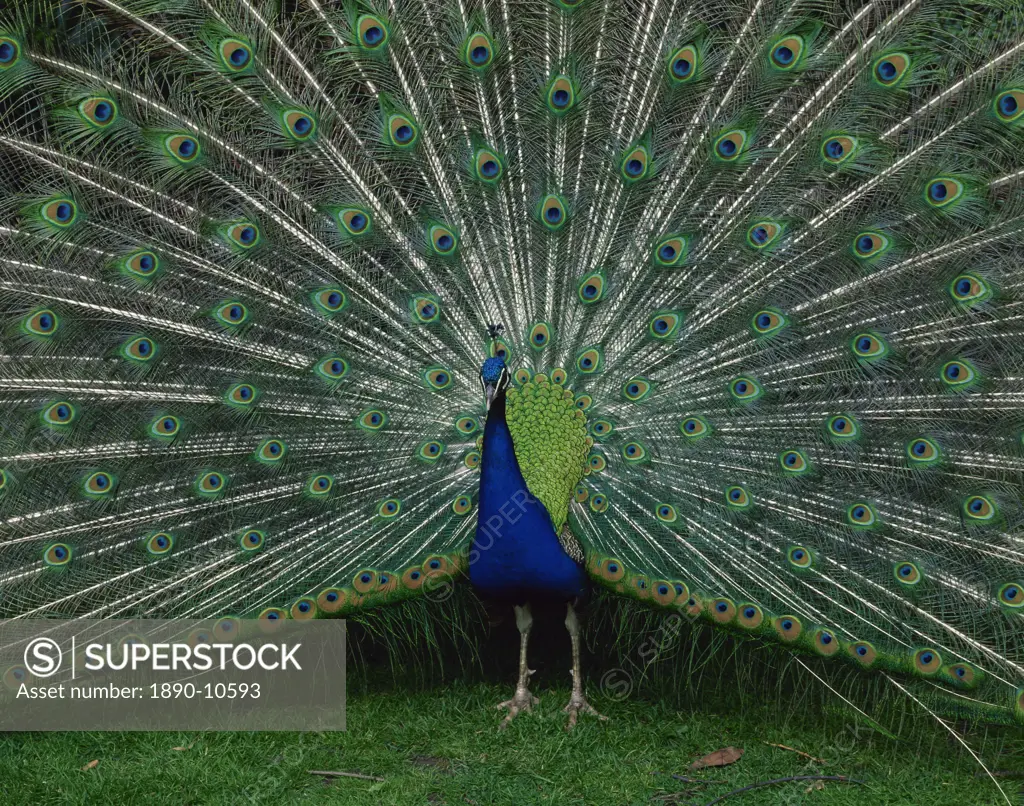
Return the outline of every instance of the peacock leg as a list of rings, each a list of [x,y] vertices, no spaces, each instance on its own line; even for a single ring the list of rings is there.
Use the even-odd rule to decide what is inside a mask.
[[[508,712],[498,729],[504,729],[515,716],[522,712],[531,712],[533,705],[539,704],[539,698],[532,695],[528,688],[529,676],[534,672],[527,667],[527,648],[529,633],[532,626],[532,614],[528,603],[521,607],[515,605],[516,624],[520,634],[520,651],[519,678],[513,698],[498,704],[498,708],[506,708]]]
[[[577,723],[579,713],[589,714],[597,717],[601,720],[607,720],[606,716],[602,715],[588,703],[584,695],[580,665],[579,623],[571,601],[567,606],[566,626],[570,634],[572,645],[572,667],[571,671],[573,682],[571,698],[567,706],[563,710],[570,715],[566,729],[571,730]]]

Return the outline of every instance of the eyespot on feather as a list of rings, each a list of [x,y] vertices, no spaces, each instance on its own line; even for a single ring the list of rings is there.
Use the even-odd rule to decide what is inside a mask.
[[[428,231],[428,239],[432,249],[437,254],[443,256],[448,256],[454,253],[458,245],[458,239],[454,231],[442,225],[436,224],[430,227]]]
[[[757,336],[762,337],[773,335],[779,332],[788,324],[788,320],[785,315],[778,311],[770,309],[764,309],[755,314],[752,320],[752,326]]]
[[[418,448],[416,453],[417,457],[426,461],[432,462],[436,461],[444,454],[446,445],[436,440],[432,440],[422,443]]]
[[[738,606],[737,610],[736,621],[737,625],[746,630],[750,631],[757,630],[762,624],[764,620],[764,614],[762,609],[758,606],[752,603],[745,603]]]
[[[1014,88],[999,93],[993,100],[993,110],[996,116],[1000,121],[1009,123],[1018,121],[1024,113],[1024,89]]]
[[[199,141],[191,135],[180,133],[166,136],[163,141],[165,152],[179,164],[186,165],[194,163],[201,156],[201,147]]]
[[[235,407],[244,408],[250,407],[255,403],[259,396],[259,390],[251,384],[241,383],[230,388],[225,396],[225,402]]]
[[[920,648],[914,652],[913,659],[913,667],[915,672],[924,676],[933,676],[939,672],[942,666],[942,660],[940,655],[936,650],[929,648]]]
[[[565,223],[567,219],[567,208],[564,200],[556,194],[549,194],[542,199],[539,209],[540,220],[549,231],[558,231]]]
[[[599,347],[591,347],[582,351],[578,355],[575,363],[579,372],[583,374],[590,374],[596,372],[600,367],[602,360],[602,353]]]
[[[475,175],[480,180],[487,183],[494,183],[501,179],[504,169],[503,161],[493,150],[486,148],[481,148],[476,151],[473,162]]]
[[[717,160],[728,163],[736,161],[746,150],[748,135],[744,130],[734,129],[721,134],[715,141],[713,147],[713,154]]]
[[[824,139],[821,149],[821,155],[823,160],[830,165],[837,166],[841,165],[852,159],[858,149],[858,139],[845,135],[834,135]]]
[[[889,246],[889,240],[882,233],[866,231],[859,234],[855,237],[852,246],[852,250],[855,257],[860,260],[868,260],[879,256],[887,250]]]
[[[958,662],[945,667],[941,670],[941,674],[945,681],[960,689],[971,689],[976,688],[983,678],[982,674],[979,670],[967,663]]]
[[[328,496],[332,492],[334,485],[334,477],[328,474],[315,474],[309,481],[306,487],[306,491],[308,495],[314,498],[322,498]]]
[[[939,446],[933,440],[923,437],[919,437],[908,441],[906,448],[906,454],[912,465],[923,466],[935,463],[941,458],[941,452]]]
[[[387,518],[393,518],[399,514],[401,507],[400,501],[396,498],[390,498],[383,501],[377,508],[377,512],[380,517]]]
[[[756,249],[765,249],[777,241],[781,234],[782,228],[779,224],[766,220],[754,223],[747,231],[746,238],[748,245]]]
[[[640,377],[629,379],[622,387],[622,394],[628,401],[635,402],[639,402],[648,398],[654,392],[654,386],[651,381]]]
[[[814,632],[812,638],[812,645],[816,653],[823,656],[832,656],[841,650],[841,643],[837,636],[829,630],[822,628],[817,628]]]
[[[351,206],[340,209],[336,214],[343,236],[355,238],[367,235],[372,231],[372,218],[369,211],[361,207]]]
[[[648,458],[648,454],[643,445],[638,442],[632,441],[624,445],[622,449],[622,456],[628,464],[640,464]]]
[[[357,425],[361,428],[368,431],[373,432],[379,431],[387,425],[388,419],[386,413],[379,409],[368,409],[361,413],[356,421]]]
[[[78,207],[74,200],[64,197],[57,197],[43,204],[40,208],[40,212],[43,219],[50,224],[61,229],[68,228],[75,224],[78,219]]]
[[[328,356],[321,360],[316,366],[315,371],[323,380],[329,383],[336,383],[345,378],[348,373],[350,368],[348,362],[343,358],[339,356]]]
[[[42,413],[42,420],[44,424],[54,427],[61,427],[70,425],[78,418],[78,410],[74,405],[66,401],[59,401],[49,405]]]
[[[992,296],[992,290],[988,283],[982,278],[972,274],[961,274],[952,281],[949,287],[949,293],[954,301],[966,306],[970,306],[988,299]]]
[[[774,69],[781,71],[791,71],[800,64],[804,52],[805,46],[803,38],[797,35],[788,35],[774,43],[769,49],[769,62]]]
[[[43,553],[43,560],[46,565],[52,567],[61,567],[67,565],[71,561],[73,554],[71,547],[65,543],[56,543],[47,547]]]
[[[144,541],[144,547],[147,553],[153,556],[160,556],[168,554],[173,550],[174,544],[174,538],[170,533],[164,532],[156,532],[148,536]]]
[[[808,472],[811,468],[810,464],[805,453],[799,450],[785,450],[779,454],[778,459],[781,468],[786,474],[796,475]]]
[[[992,499],[984,495],[977,494],[968,497],[963,501],[962,510],[969,522],[982,523],[994,520],[998,512],[998,508]]]
[[[958,390],[969,388],[977,379],[977,374],[972,364],[964,359],[956,359],[946,363],[942,368],[940,377],[947,388]]]
[[[216,319],[221,323],[228,326],[235,327],[245,323],[249,317],[249,312],[245,305],[237,301],[229,301],[218,306],[214,313]]]
[[[347,302],[347,298],[344,292],[338,288],[331,287],[318,290],[313,295],[313,301],[316,305],[324,314],[331,315],[341,311],[345,306]]]
[[[863,668],[867,669],[873,666],[877,658],[877,651],[872,644],[866,641],[857,641],[847,646],[847,651],[851,659]]]
[[[628,182],[636,182],[646,177],[649,172],[649,168],[650,156],[646,147],[641,145],[637,145],[624,155],[622,160],[620,170],[621,176]]]
[[[1024,608],[1024,583],[1018,582],[1011,582],[1003,585],[998,589],[997,598],[1001,605],[1012,610],[1016,610]]]
[[[907,54],[900,52],[891,52],[878,57],[872,65],[872,74],[875,82],[885,87],[894,87],[901,83],[907,76],[912,63],[910,58]]]
[[[794,616],[788,615],[777,616],[773,621],[773,626],[778,637],[785,643],[793,643],[799,639],[803,631],[803,626],[801,620]]]
[[[20,61],[21,55],[21,47],[18,41],[9,36],[0,35],[0,72],[9,70]]]
[[[733,399],[739,402],[748,403],[752,402],[759,398],[763,394],[763,390],[752,378],[745,376],[739,376],[729,383],[729,390]]]
[[[860,430],[857,421],[851,416],[844,414],[830,416],[826,423],[826,428],[829,435],[836,440],[847,441],[854,439],[859,436]]]
[[[86,496],[95,499],[102,499],[111,497],[115,493],[118,483],[117,477],[110,473],[103,471],[97,471],[89,474],[83,482],[83,491]]]
[[[242,249],[248,250],[253,248],[260,243],[261,237],[259,229],[253,222],[241,221],[228,225],[224,231],[226,237],[230,243]]]
[[[127,255],[121,262],[121,268],[127,273],[143,280],[149,280],[158,273],[161,267],[161,260],[154,252],[144,250]]]
[[[93,96],[84,99],[77,105],[78,112],[82,119],[96,129],[105,129],[116,121],[118,114],[118,106],[114,100],[105,96]]]
[[[654,263],[658,266],[664,268],[676,267],[682,263],[688,250],[688,241],[685,237],[677,235],[670,235],[656,243],[652,253]]]
[[[389,30],[387,25],[377,16],[370,14],[364,14],[357,19],[356,27],[359,44],[365,49],[373,51],[379,50],[385,46],[389,37]]]
[[[869,332],[865,332],[855,335],[850,342],[850,348],[856,358],[868,362],[879,360],[885,357],[888,352],[888,347],[885,341],[877,334]]]
[[[858,529],[866,529],[875,526],[878,522],[876,509],[869,503],[861,501],[853,504],[846,509],[846,522],[851,526]]]
[[[681,326],[683,317],[678,312],[666,311],[655,314],[650,321],[648,328],[648,334],[654,338],[665,340],[674,337],[678,332]]]
[[[929,181],[926,185],[924,193],[927,204],[934,209],[942,209],[954,204],[962,197],[965,189],[963,183],[953,177],[939,177]]]
[[[466,38],[463,48],[463,59],[466,65],[477,70],[481,70],[487,67],[492,63],[494,56],[494,47],[490,38],[487,34],[477,31]]]
[[[153,360],[158,355],[158,345],[147,337],[141,336],[132,339],[121,346],[120,353],[122,357],[132,362],[139,364],[144,364]]]
[[[425,369],[421,376],[427,387],[436,391],[440,391],[450,388],[453,382],[453,378],[451,373],[447,368],[436,366]]]
[[[649,586],[649,596],[653,601],[662,606],[667,606],[672,604],[675,600],[677,596],[676,588],[666,580],[655,580]]]
[[[898,583],[905,587],[912,587],[920,584],[924,577],[916,564],[911,562],[899,562],[894,565],[893,570],[894,577]]]
[[[263,531],[256,529],[246,529],[239,536],[239,544],[242,550],[248,552],[256,552],[264,547],[266,540],[266,536]]]
[[[220,41],[217,47],[217,52],[223,67],[231,73],[239,74],[251,67],[253,54],[251,47],[247,42],[235,37],[228,37]]]
[[[290,616],[294,620],[308,620],[316,618],[317,614],[317,605],[315,599],[308,597],[303,597],[296,601],[289,609]]]
[[[680,424],[680,429],[683,436],[690,440],[696,440],[706,436],[710,433],[710,426],[704,418],[696,415],[692,415],[684,419]]]
[[[278,439],[272,438],[263,441],[257,449],[255,455],[257,460],[266,464],[275,464],[281,462],[285,457],[288,451],[287,446],[284,442]]]
[[[557,75],[550,81],[546,95],[546,101],[549,111],[558,117],[565,114],[572,109],[576,101],[576,91],[573,83],[567,75]]]
[[[286,619],[288,615],[286,611],[278,607],[269,607],[261,611],[257,618],[260,622],[261,632],[268,633],[274,631],[274,625]]]
[[[667,68],[669,77],[675,84],[684,84],[691,81],[698,75],[699,67],[699,55],[695,46],[691,44],[679,48],[670,55]]]
[[[418,139],[419,133],[416,123],[409,117],[398,112],[388,117],[387,126],[388,137],[392,145],[401,149],[409,149],[413,147]]]
[[[195,480],[193,487],[196,493],[204,497],[215,497],[224,493],[228,484],[228,479],[226,475],[218,471],[211,470],[200,473]]]
[[[736,485],[728,487],[725,491],[725,500],[726,504],[730,509],[739,510],[749,509],[753,503],[753,499],[744,487]]]
[[[791,567],[797,570],[804,570],[812,567],[813,563],[813,555],[806,547],[798,545],[793,545],[787,551],[787,559]]]
[[[676,521],[678,516],[676,510],[672,505],[665,503],[660,503],[655,508],[655,514],[658,519],[664,523],[671,523]]]
[[[730,599],[722,597],[711,600],[708,610],[712,620],[721,625],[732,623],[736,616],[737,610],[735,603]]]
[[[606,581],[614,583],[622,580],[626,573],[625,568],[621,562],[615,558],[608,557],[600,559],[597,565],[597,574]]]
[[[605,290],[605,278],[601,272],[593,272],[582,279],[579,284],[578,289],[578,296],[580,301],[584,304],[592,304],[601,300]]]

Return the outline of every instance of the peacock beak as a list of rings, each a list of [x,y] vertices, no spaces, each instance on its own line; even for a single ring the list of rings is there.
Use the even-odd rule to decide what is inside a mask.
[[[489,411],[491,406],[492,401],[497,391],[497,383],[484,382],[484,391],[487,411]]]

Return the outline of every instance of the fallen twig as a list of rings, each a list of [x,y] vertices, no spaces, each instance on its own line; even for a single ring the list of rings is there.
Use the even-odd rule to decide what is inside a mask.
[[[827,764],[826,760],[815,757],[807,753],[786,745],[764,742],[766,745],[796,753],[801,756],[822,764]]]
[[[666,773],[662,771],[652,771],[651,775],[664,775],[684,783],[696,784],[702,786],[708,786],[714,784],[723,784],[728,782],[724,780],[711,780],[699,779],[672,773]]]
[[[863,785],[865,782],[861,780],[849,778],[845,776],[793,776],[788,777],[759,782],[731,791],[708,802],[703,806],[712,806],[732,796],[761,787],[787,782],[810,780],[821,781],[831,781]]]
[[[348,777],[383,782],[385,778],[352,772],[336,771],[327,771],[309,770],[307,774],[330,777]]]

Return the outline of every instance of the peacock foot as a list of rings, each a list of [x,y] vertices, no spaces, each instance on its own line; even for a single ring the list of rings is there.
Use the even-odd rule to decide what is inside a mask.
[[[507,714],[499,727],[499,731],[505,729],[514,717],[521,713],[532,711],[533,706],[539,704],[539,698],[533,695],[528,689],[523,686],[519,686],[516,690],[514,696],[509,700],[499,703],[497,708],[504,708],[508,710]]]
[[[570,715],[566,726],[566,730],[572,730],[577,723],[580,713],[594,716],[603,721],[609,718],[599,713],[594,707],[589,704],[584,695],[580,692],[573,692],[568,705],[562,710]]]

